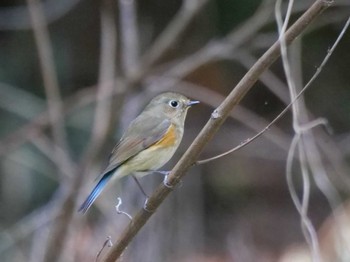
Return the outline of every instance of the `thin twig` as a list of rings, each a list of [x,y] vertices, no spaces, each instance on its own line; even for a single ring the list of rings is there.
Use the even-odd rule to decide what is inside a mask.
[[[97,253],[96,257],[95,262],[97,262],[102,252],[105,248],[106,247],[112,247],[113,245],[112,241],[111,240],[111,236],[108,236],[102,246],[98,253]]]
[[[327,54],[321,64],[317,69],[315,73],[308,82],[303,88],[293,99],[284,109],[281,113],[274,118],[267,126],[254,136],[246,140],[239,145],[223,153],[213,157],[197,161],[195,164],[196,165],[204,164],[214,160],[218,159],[234,152],[243,147],[247,145],[253,141],[271,128],[271,126],[275,124],[282,116],[288,112],[288,111],[293,105],[304,93],[311,85],[323,69],[326,64],[333,53],[338,44],[344,35],[350,24],[350,17],[346,23],[341,32],[338,36],[335,42],[332,46],[327,52]]]
[[[186,152],[171,172],[168,178],[168,182],[171,186],[175,186],[181,179],[196,160],[198,156],[205,146],[219,129],[226,119],[231,111],[241,100],[252,87],[262,73],[277,59],[280,54],[280,45],[277,41],[258,61],[248,72],[223,102],[219,107],[215,110],[216,114],[212,116]],[[108,262],[116,261],[135,236],[152,215],[159,206],[170,193],[172,189],[165,186],[162,183],[148,200],[147,207],[148,211],[140,210],[134,217],[133,222],[128,225],[112,249],[108,253],[103,261]],[[330,3],[323,1],[316,1],[291,27],[287,32],[285,36],[286,43],[290,44],[307,26],[310,23],[328,7]]]
[[[121,49],[122,67],[124,75],[128,76],[133,74],[137,70],[138,66],[139,52],[139,40],[137,26],[137,8],[135,0],[119,0],[120,20]]]
[[[120,206],[122,205],[122,200],[119,196],[117,199],[118,201],[117,205],[115,207],[118,214],[120,214],[124,215],[129,218],[130,221],[132,222],[133,219],[131,215],[124,211],[120,210]]]

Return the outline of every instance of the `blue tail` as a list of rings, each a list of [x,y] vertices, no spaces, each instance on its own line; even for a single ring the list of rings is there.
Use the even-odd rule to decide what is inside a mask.
[[[99,181],[87,198],[83,203],[78,210],[78,212],[86,213],[86,212],[90,207],[96,199],[100,194],[105,187],[107,183],[110,179],[115,171],[116,170],[112,170],[103,175],[103,176]]]

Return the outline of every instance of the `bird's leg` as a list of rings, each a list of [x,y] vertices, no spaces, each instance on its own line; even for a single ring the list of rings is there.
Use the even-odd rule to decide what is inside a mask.
[[[149,197],[145,192],[140,183],[136,177],[137,176],[132,175],[132,176],[134,179],[139,188],[145,197],[146,198],[144,203],[144,207],[143,207],[145,211],[150,212],[152,212],[148,209],[147,205]]]
[[[131,215],[126,212],[120,210],[120,207],[122,203],[122,201],[120,197],[116,198],[118,199],[118,203],[115,207],[118,214],[122,214],[126,216],[132,221],[133,219]]]
[[[133,178],[139,188],[142,193],[146,198],[147,200],[149,197],[144,190],[141,185],[139,181],[136,177],[137,176],[132,175]]]
[[[143,209],[148,212],[151,213],[153,213],[152,210],[149,209],[147,205],[148,203],[149,198],[146,198],[145,202],[144,203]]]

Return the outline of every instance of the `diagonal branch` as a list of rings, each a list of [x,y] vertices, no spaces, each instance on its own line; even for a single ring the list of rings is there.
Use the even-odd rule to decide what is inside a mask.
[[[140,62],[139,70],[136,71],[129,77],[133,83],[139,83],[149,72],[153,65],[155,65],[180,39],[180,37],[199,12],[205,5],[209,0],[187,0],[183,2],[183,3],[179,11],[171,22],[163,32],[156,40],[154,44],[150,48],[150,49],[142,58]]]
[[[252,87],[259,77],[280,55],[280,43],[277,41],[255,64],[247,73],[217,109],[212,113],[211,117],[207,123],[180,160],[173,169],[168,178],[168,184],[173,187],[170,188],[162,184],[159,186],[149,199],[146,206],[147,212],[145,209],[141,209],[125,229],[116,244],[110,250],[103,261],[108,262],[116,261],[121,255],[125,249],[140,230],[164,200],[170,193],[175,185],[184,177],[189,168],[193,165],[205,146],[219,129],[226,119],[231,111],[241,100]],[[308,25],[328,7],[333,2],[322,0],[318,0],[296,21],[286,33],[285,38],[285,43],[289,44],[299,35],[303,32]]]

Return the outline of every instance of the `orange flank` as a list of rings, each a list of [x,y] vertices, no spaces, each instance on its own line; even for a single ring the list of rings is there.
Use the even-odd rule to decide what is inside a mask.
[[[173,146],[175,143],[177,139],[176,135],[175,126],[172,124],[171,124],[166,133],[159,141],[154,144],[156,147],[156,145],[160,146],[165,147]]]

